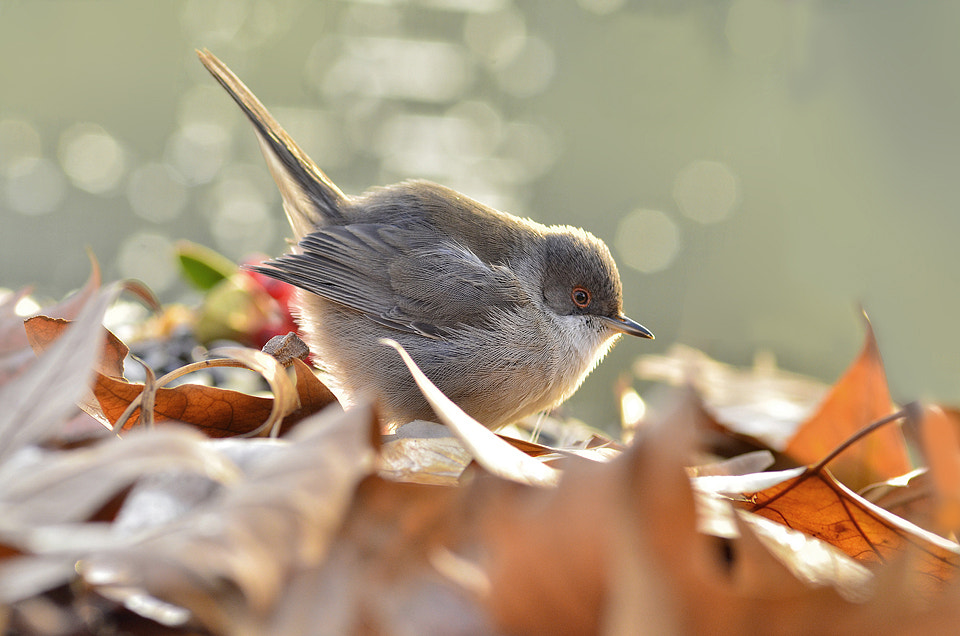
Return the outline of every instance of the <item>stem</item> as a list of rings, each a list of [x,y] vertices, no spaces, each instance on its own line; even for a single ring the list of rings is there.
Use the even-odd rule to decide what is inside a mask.
[[[808,472],[818,472],[824,468],[827,464],[852,445],[876,430],[889,423],[904,418],[912,418],[919,409],[919,405],[916,401],[908,404],[895,413],[874,422],[861,429],[838,446],[819,462],[808,470]]]

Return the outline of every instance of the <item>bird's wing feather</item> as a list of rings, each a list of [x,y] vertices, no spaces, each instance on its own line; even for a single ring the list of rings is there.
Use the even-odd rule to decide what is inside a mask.
[[[485,263],[463,245],[441,237],[428,225],[406,228],[380,224],[354,224],[326,227],[307,236],[299,243],[299,253],[281,256],[253,269],[360,312],[375,321],[391,328],[441,338],[446,328],[459,324],[479,325],[489,318],[492,308],[507,308],[528,302],[527,296],[515,275],[505,266]]]

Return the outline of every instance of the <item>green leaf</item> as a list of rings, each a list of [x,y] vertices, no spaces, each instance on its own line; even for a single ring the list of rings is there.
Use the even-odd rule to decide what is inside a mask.
[[[238,266],[228,258],[207,247],[188,241],[180,241],[177,245],[177,255],[184,278],[200,290],[209,291],[214,285],[238,272]]]

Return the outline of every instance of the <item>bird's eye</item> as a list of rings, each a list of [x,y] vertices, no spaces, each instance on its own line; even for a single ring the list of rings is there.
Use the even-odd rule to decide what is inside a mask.
[[[591,295],[589,291],[583,287],[577,286],[572,289],[571,298],[575,305],[580,308],[585,308],[589,306],[591,301]]]

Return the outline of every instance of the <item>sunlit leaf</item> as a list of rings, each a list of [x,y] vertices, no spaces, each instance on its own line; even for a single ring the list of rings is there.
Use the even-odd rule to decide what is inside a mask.
[[[71,321],[60,318],[53,318],[43,315],[37,315],[24,321],[24,326],[29,344],[37,355],[48,349],[67,329]],[[104,342],[100,358],[96,368],[99,373],[116,378],[123,377],[124,359],[130,351],[127,346],[108,330],[104,329]]]
[[[888,563],[903,555],[910,546],[917,549],[920,560],[915,566],[921,576],[917,583],[927,589],[937,589],[933,584],[954,578],[960,565],[960,545],[918,527],[867,501],[836,480],[826,471],[805,471],[793,477],[794,471],[785,471],[787,479],[749,496],[741,505],[745,509],[831,544],[859,561],[876,565]]]
[[[422,372],[397,342],[383,339],[382,343],[394,347],[400,355],[420,389],[443,423],[450,427],[457,435],[479,464],[491,472],[508,479],[533,485],[552,486],[556,484],[559,474],[553,469],[509,445],[467,414],[442,393]]]
[[[862,428],[894,412],[894,408],[887,386],[885,373],[872,327],[866,319],[866,341],[858,357],[832,389],[816,413],[800,427],[783,451],[801,464],[815,464]],[[843,452],[829,464],[830,471],[841,481],[854,490],[904,474],[912,468],[901,432],[894,426],[888,426],[876,431]]]

